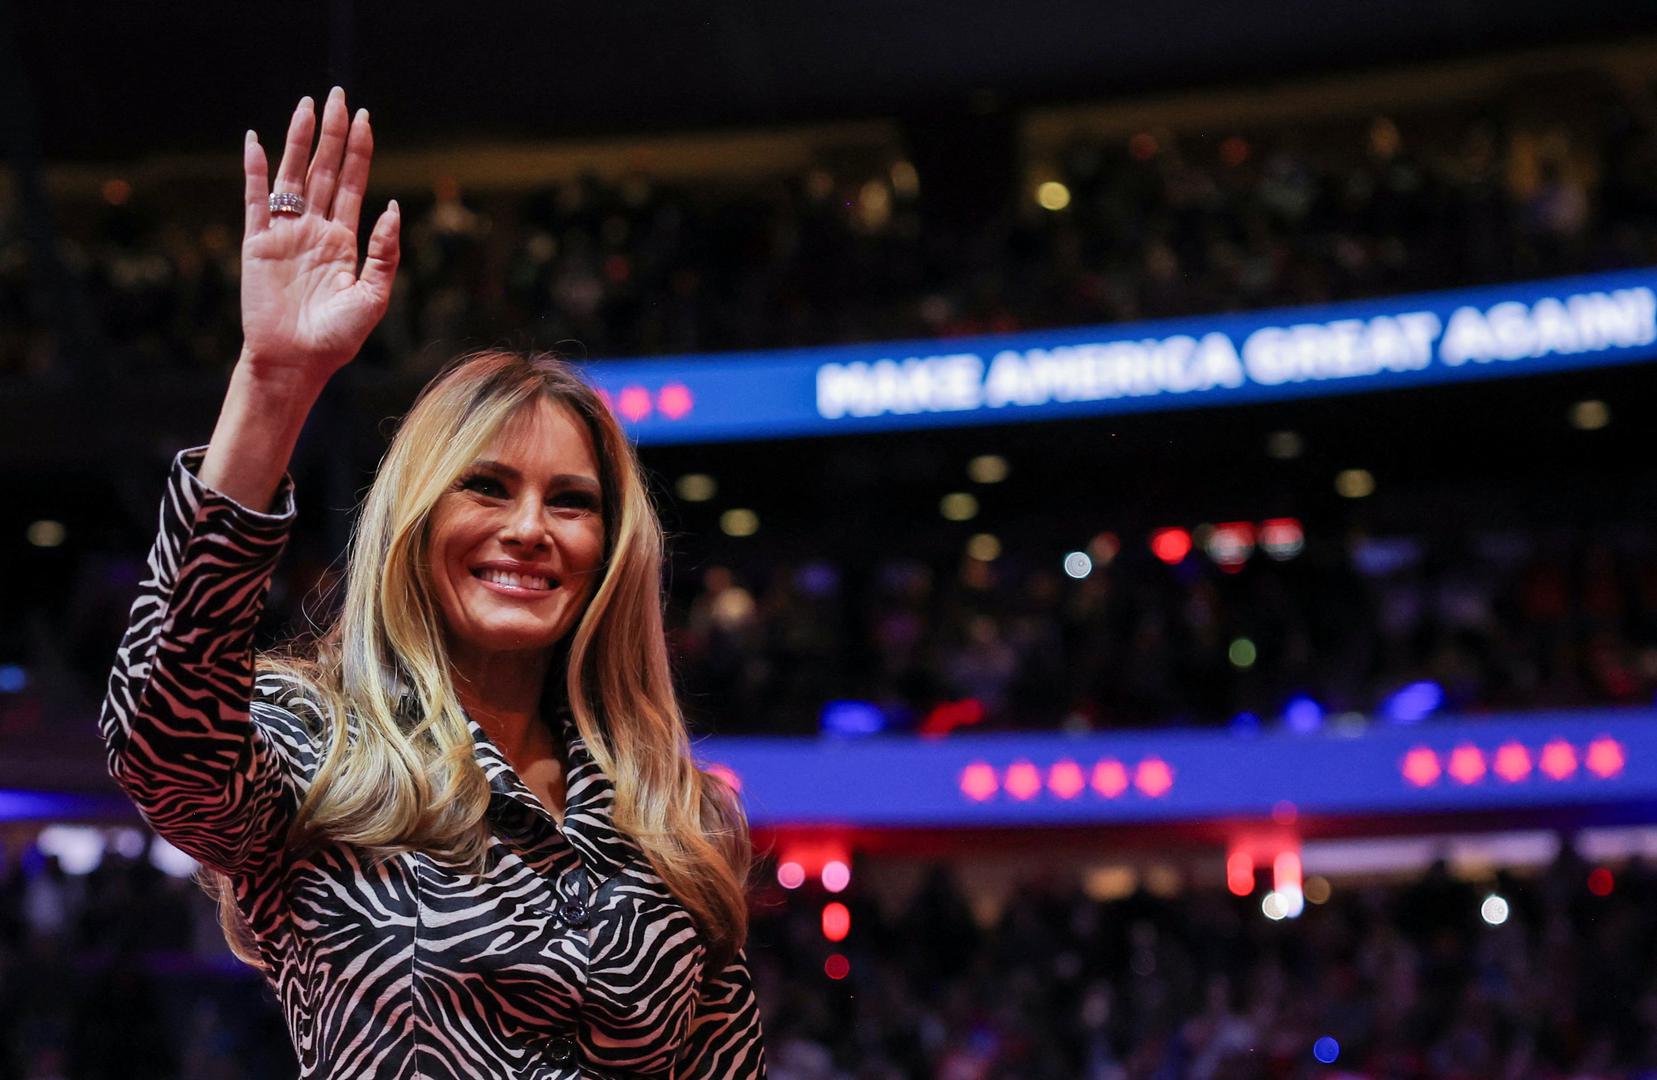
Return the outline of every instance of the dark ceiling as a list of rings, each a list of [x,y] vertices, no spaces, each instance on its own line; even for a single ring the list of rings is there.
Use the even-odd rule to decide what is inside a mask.
[[[25,78],[0,78],[4,105],[49,160],[100,158],[235,144],[244,127],[277,128],[296,97],[342,82],[400,140],[489,135],[544,137],[871,116],[918,116],[964,109],[972,99],[1009,104],[1097,98],[1152,89],[1250,80],[1657,31],[1657,4],[1647,0],[1127,0],[851,0],[812,4],[771,0],[635,0],[566,4],[481,0],[465,3],[286,0],[261,5],[183,0],[122,3],[111,0],[0,0],[0,65]]]

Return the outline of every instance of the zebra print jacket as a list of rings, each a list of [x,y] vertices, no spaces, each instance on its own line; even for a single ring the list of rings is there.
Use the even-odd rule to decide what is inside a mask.
[[[392,1080],[765,1077],[760,1020],[744,954],[722,970],[704,970],[706,951],[690,917],[611,818],[613,791],[567,715],[562,720],[568,760],[566,814],[560,826],[474,721],[475,758],[491,782],[489,857],[480,874],[416,850],[374,865],[343,844],[298,857],[285,849],[286,830],[318,767],[324,708],[302,684],[254,675],[252,636],[271,574],[294,517],[291,483],[285,479],[271,514],[254,512],[207,488],[195,476],[202,450],[180,453],[171,470],[149,567],[116,660],[100,721],[111,774],[159,834],[232,880],[236,904],[253,932],[305,1078]]]

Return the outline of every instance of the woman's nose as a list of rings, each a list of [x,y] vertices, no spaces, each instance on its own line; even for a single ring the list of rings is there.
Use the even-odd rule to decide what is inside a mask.
[[[502,529],[502,541],[534,547],[547,545],[548,540],[546,518],[540,499],[521,499],[514,503]]]

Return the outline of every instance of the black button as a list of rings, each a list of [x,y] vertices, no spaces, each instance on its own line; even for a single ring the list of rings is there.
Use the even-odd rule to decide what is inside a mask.
[[[560,904],[559,913],[564,922],[573,927],[581,927],[587,925],[589,913],[586,905],[580,899],[569,899]]]
[[[548,1056],[550,1060],[560,1063],[567,1063],[574,1060],[576,1051],[575,1045],[572,1039],[565,1037],[559,1037],[552,1040],[548,1046]]]

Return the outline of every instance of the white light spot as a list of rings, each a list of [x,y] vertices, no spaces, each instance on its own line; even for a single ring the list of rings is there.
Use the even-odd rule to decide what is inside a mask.
[[[678,496],[688,502],[704,502],[712,499],[717,492],[717,483],[712,476],[702,473],[691,473],[680,477],[675,485]]]
[[[970,493],[956,492],[944,496],[940,501],[940,513],[946,519],[952,521],[967,521],[977,516],[979,509],[978,499]]]
[[[66,538],[66,528],[62,523],[54,520],[45,519],[35,521],[28,526],[26,533],[27,540],[33,546],[43,548],[54,548],[60,546]]]
[[[734,508],[724,512],[720,519],[720,525],[723,532],[731,537],[745,537],[753,535],[759,528],[759,517],[754,511],[742,508]]]

